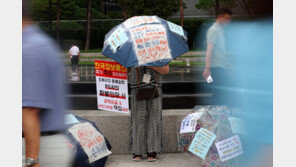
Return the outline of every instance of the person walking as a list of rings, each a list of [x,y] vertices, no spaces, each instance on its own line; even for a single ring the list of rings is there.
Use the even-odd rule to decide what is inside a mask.
[[[76,45],[78,44],[73,44],[69,50],[68,52],[68,56],[71,61],[72,67],[72,73],[73,75],[77,75],[78,71],[77,71],[80,54],[80,51],[78,46]]]
[[[212,86],[213,90],[213,103],[216,104],[222,105],[229,103],[229,96],[228,98],[229,93],[227,90],[229,87],[230,81],[228,72],[232,70],[231,69],[229,59],[226,53],[225,44],[224,28],[231,20],[232,15],[232,11],[226,8],[219,8],[217,16],[215,23],[208,29],[206,36],[207,44],[206,59],[206,63],[203,76],[207,82],[209,76],[211,76],[213,80]]]
[[[131,85],[131,147],[131,151],[133,154],[133,161],[141,161],[143,155],[147,153],[147,161],[157,161],[157,155],[161,150],[162,123],[162,90],[161,85],[162,81],[162,77],[161,75],[169,73],[169,66],[167,65],[163,67],[133,67],[129,69],[128,79]]]
[[[23,0],[22,3],[22,82],[22,151],[22,166],[25,167],[54,167],[52,166],[67,167],[72,164],[73,155],[70,149],[65,142],[66,138],[62,132],[66,129],[64,121],[65,109],[64,89],[63,76],[61,61],[58,57],[59,53],[59,50],[54,41],[47,36],[36,26],[31,23],[29,6],[31,5],[31,1]]]
[[[243,146],[245,151],[243,156],[240,160],[239,167],[269,167],[273,166],[273,142],[274,132],[273,116],[274,112],[273,105],[274,99],[273,92],[274,88],[273,65],[274,64],[273,57],[273,0],[256,0],[248,3],[252,16],[250,20],[243,22],[241,21],[233,23],[228,29],[232,35],[228,37],[229,43],[229,50],[237,56],[236,60],[233,64],[233,69],[240,75],[234,75],[234,80],[237,84],[236,88],[242,91],[243,99],[242,105],[238,107],[241,111],[236,113],[236,116],[245,122],[246,132],[247,135],[244,138]]]

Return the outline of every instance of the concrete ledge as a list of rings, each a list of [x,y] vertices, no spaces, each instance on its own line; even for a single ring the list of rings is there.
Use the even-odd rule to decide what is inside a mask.
[[[103,134],[109,141],[112,146],[112,154],[130,154],[130,125],[131,121],[130,115],[100,110],[71,110],[68,112],[72,113],[96,123],[96,124],[102,132]],[[163,120],[162,131],[163,129],[162,138],[162,152],[167,153],[174,153],[178,152],[177,127],[180,126],[179,123],[183,118],[186,115],[192,110],[190,109],[175,109],[173,110],[163,110],[163,116],[162,120]]]

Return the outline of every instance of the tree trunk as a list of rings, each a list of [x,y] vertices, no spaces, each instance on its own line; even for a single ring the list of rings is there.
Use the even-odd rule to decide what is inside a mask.
[[[218,15],[218,11],[220,7],[219,4],[219,0],[215,0],[215,14],[216,18]]]
[[[247,0],[237,0],[237,1],[244,10],[246,10],[246,11],[250,17],[251,18],[253,18],[252,14],[249,8]]]
[[[60,0],[57,0],[57,5],[58,9],[57,12],[57,16],[56,31],[56,38],[58,44],[60,42],[59,31],[60,18],[60,14],[61,10]]]
[[[180,7],[180,22],[182,23],[180,23],[183,28],[184,21],[184,17],[183,4],[183,0],[180,0],[180,4],[181,2]]]
[[[127,14],[123,11],[122,10],[123,17],[124,15],[123,19],[126,20],[128,18]]]
[[[49,12],[49,32],[51,36],[52,34],[52,0],[48,0],[49,6],[48,10]]]
[[[86,37],[85,50],[89,50],[90,39],[91,31],[91,15],[92,11],[91,13],[92,9],[92,0],[88,0],[87,15],[87,28]]]

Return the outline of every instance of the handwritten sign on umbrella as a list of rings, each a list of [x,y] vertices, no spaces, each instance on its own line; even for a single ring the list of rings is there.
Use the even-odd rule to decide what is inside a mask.
[[[130,29],[131,37],[132,35],[134,49],[138,59],[139,65],[140,65],[163,59],[172,59],[171,53],[169,49],[166,30],[165,30],[164,26],[160,25],[143,25]]]
[[[124,22],[124,26],[129,29],[129,28],[143,24],[154,23],[158,23],[161,21],[155,16],[136,16],[134,17],[133,17]]]
[[[161,67],[166,65],[175,58],[189,51],[187,35],[187,32],[180,26],[156,16],[134,16],[124,21],[124,22],[110,30],[105,36],[104,46],[102,52],[102,54],[110,58],[119,63],[125,67],[150,66],[161,66]]]
[[[124,29],[120,26],[110,35],[110,36],[107,40],[113,51],[116,52],[118,47],[122,45],[123,44],[128,41],[128,38],[126,34],[125,33]]]
[[[87,154],[89,162],[90,163],[94,162],[110,154],[111,154],[106,145],[105,139],[104,138],[90,123],[86,122],[84,123],[80,123],[73,126],[69,129],[69,131],[82,147],[86,154]]]

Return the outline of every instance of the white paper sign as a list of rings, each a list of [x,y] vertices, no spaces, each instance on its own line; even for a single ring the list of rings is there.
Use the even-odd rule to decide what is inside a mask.
[[[127,20],[123,23],[126,28],[129,29],[129,28],[143,24],[152,23],[160,23],[160,22],[159,18],[158,20],[156,16],[137,16],[133,17]]]
[[[143,82],[145,83],[149,83],[151,78],[151,75],[149,74],[144,74],[143,77]]]
[[[218,151],[219,155],[221,159],[221,161],[225,161],[236,157],[242,154],[243,152],[243,150],[240,139],[238,135],[234,136],[225,140],[218,142],[215,144]]]
[[[202,116],[203,112],[196,112],[198,113],[194,113],[187,115],[185,119],[183,119],[180,130],[180,133],[186,133],[193,132],[195,131],[196,123],[197,125],[197,120]]]
[[[167,21],[168,25],[169,25],[169,29],[173,32],[178,34],[182,36],[186,36],[184,34],[183,28],[180,26],[171,22]]]
[[[88,157],[89,163],[91,163],[111,154],[111,153],[108,149],[103,135],[100,134],[90,123],[86,122],[84,123],[80,123],[73,126],[69,129],[69,131],[82,147]]]
[[[203,159],[205,159],[206,156],[209,150],[209,149],[216,138],[216,135],[212,133],[213,132],[206,130],[208,129],[201,128],[196,134],[191,143],[188,150],[189,151],[194,154],[198,156]]]
[[[247,131],[245,122],[241,119],[233,117],[231,118],[229,118],[229,119],[233,133],[239,133],[245,135],[247,135]]]
[[[116,112],[127,114],[129,114],[128,88],[127,73],[127,69],[123,67],[123,66],[116,62],[105,61],[95,60],[96,77],[97,99],[98,105],[98,109]]]
[[[109,45],[110,45],[112,50],[114,51],[112,52],[116,52],[118,47],[122,45],[124,43],[128,41],[128,38],[124,31],[124,29],[120,27],[118,27],[109,37],[107,40]]]
[[[138,61],[139,65],[140,65],[164,59],[172,59],[171,53],[169,47],[166,30],[165,29],[163,25],[155,24],[151,24],[153,25],[143,25],[130,29],[130,33],[132,38],[134,51],[136,54]]]

